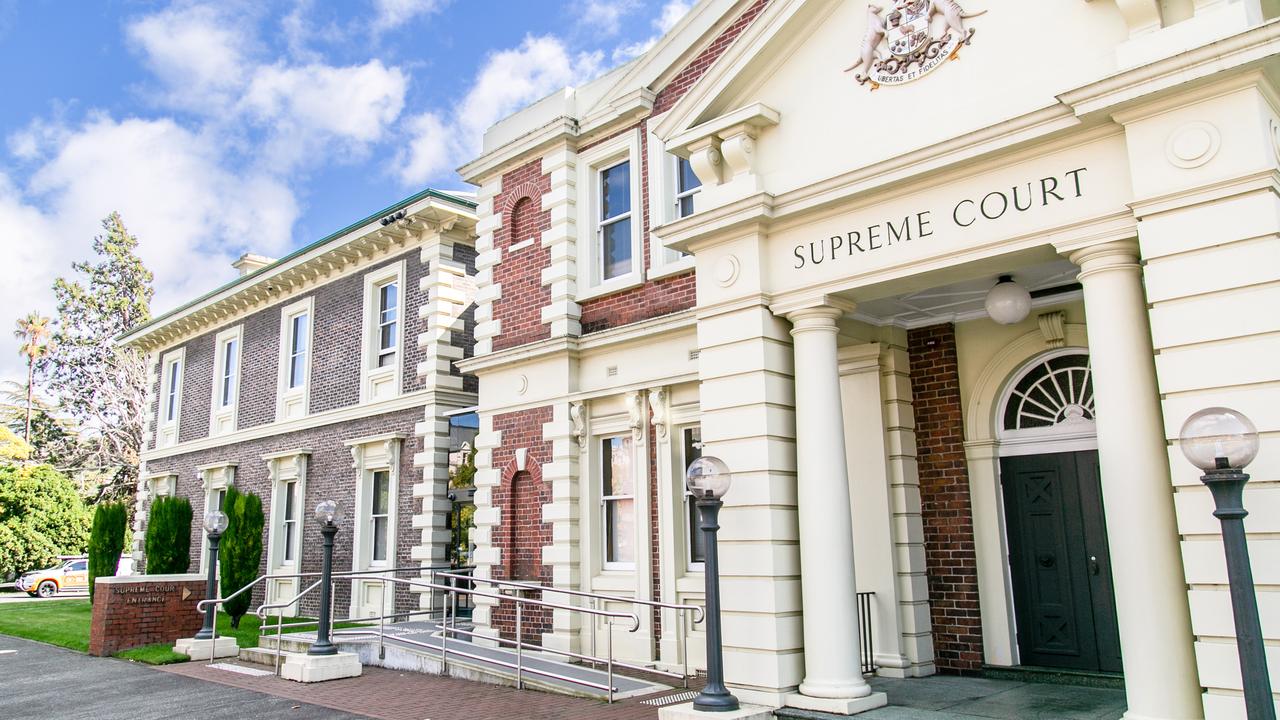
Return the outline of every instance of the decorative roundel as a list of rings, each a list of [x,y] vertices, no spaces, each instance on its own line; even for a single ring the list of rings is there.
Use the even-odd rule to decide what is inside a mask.
[[[1089,356],[1083,352],[1051,357],[1030,368],[1018,381],[1006,403],[1002,426],[1008,431],[1054,428],[1067,429],[1071,426],[1089,424],[1095,421],[1094,391]]]
[[[1199,167],[1209,162],[1219,151],[1221,144],[1221,136],[1217,128],[1208,122],[1194,121],[1181,126],[1170,135],[1166,144],[1166,154],[1169,161],[1175,166],[1187,169]]]
[[[730,287],[739,277],[741,268],[739,260],[733,255],[726,255],[718,261],[715,270],[715,278],[718,284],[722,287]]]
[[[527,375],[519,375],[517,392],[519,395],[523,395],[527,393],[529,386],[529,380]]]

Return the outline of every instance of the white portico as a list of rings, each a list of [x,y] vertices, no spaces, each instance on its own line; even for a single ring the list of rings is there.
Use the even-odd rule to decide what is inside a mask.
[[[1265,396],[1274,404],[1280,374],[1264,363],[1280,326],[1256,301],[1276,293],[1280,103],[1267,73],[1280,46],[1266,3],[1169,4],[1143,3],[988,3],[962,56],[915,83],[869,91],[841,73],[849,35],[866,24],[865,2],[775,2],[657,127],[668,150],[688,156],[704,185],[696,214],[655,230],[664,245],[696,255],[702,430],[708,452],[730,460],[740,478],[723,512],[726,668],[733,690],[751,701],[854,712],[869,695],[858,660],[857,593],[874,588],[875,658],[883,675],[916,676],[947,669],[1050,664],[1124,675],[1129,718],[1236,718],[1242,706],[1231,631],[1214,618],[1226,608],[1220,550],[1208,500],[1172,443],[1181,420],[1200,407]],[[999,326],[982,312],[982,296],[1004,274],[1033,291],[1027,319]],[[1066,612],[1049,611],[1050,576],[1072,587]],[[1267,464],[1254,498],[1267,508],[1280,476]],[[1274,437],[1280,418],[1250,399]],[[1254,568],[1274,561],[1261,537]],[[1264,635],[1279,640],[1273,618],[1264,610]],[[1274,588],[1259,580],[1264,609]],[[1061,403],[1035,395],[1056,387]],[[1049,527],[1057,545],[1038,544]]]

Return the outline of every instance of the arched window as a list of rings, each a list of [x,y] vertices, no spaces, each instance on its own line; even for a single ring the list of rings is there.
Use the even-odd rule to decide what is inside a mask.
[[[1025,367],[1008,392],[1005,401],[1001,425],[1004,435],[1022,435],[1026,430],[1038,435],[1068,433],[1091,432],[1095,419],[1094,389],[1088,354],[1077,349],[1061,352],[1039,359]]]

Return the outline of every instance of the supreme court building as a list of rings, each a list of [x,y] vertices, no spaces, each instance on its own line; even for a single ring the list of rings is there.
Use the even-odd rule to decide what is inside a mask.
[[[475,353],[457,365],[478,379],[477,574],[666,602],[702,602],[702,553],[682,484],[684,468],[701,453],[721,457],[736,475],[720,523],[727,681],[743,701],[851,713],[877,704],[862,674],[857,597],[870,597],[874,672],[902,678],[1023,666],[1123,676],[1131,719],[1243,718],[1244,713],[1222,546],[1210,496],[1177,447],[1178,428],[1194,410],[1224,404],[1249,414],[1264,436],[1245,498],[1258,599],[1274,677],[1280,679],[1280,98],[1280,2],[1261,0],[704,0],[640,58],[584,85],[559,92],[495,124],[462,176],[477,186]],[[702,626],[686,627],[664,610],[618,643],[625,656],[675,666],[683,661],[678,634],[689,633],[691,662],[702,663]],[[525,632],[551,650],[587,647],[600,628],[567,613],[525,619]],[[481,602],[475,622],[492,635],[514,631],[509,612]]]

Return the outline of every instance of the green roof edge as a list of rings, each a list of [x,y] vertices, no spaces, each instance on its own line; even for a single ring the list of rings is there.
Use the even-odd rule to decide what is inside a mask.
[[[163,322],[208,299],[238,285],[246,283],[278,266],[359,228],[370,222],[380,219],[420,200],[431,197],[458,204],[473,209],[477,208],[477,203],[451,194],[428,188],[391,205],[322,238],[287,254],[271,263],[212,290],[201,296],[131,329],[116,338],[117,342]]]

